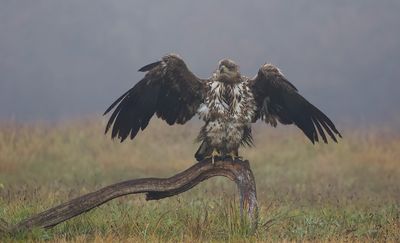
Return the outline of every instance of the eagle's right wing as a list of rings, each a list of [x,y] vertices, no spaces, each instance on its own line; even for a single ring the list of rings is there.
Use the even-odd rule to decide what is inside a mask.
[[[341,135],[338,131],[333,123],[325,114],[299,94],[295,86],[285,78],[278,68],[270,64],[265,64],[260,69],[256,77],[248,82],[255,99],[257,107],[256,114],[256,119],[261,119],[276,127],[276,120],[283,124],[294,124],[302,130],[306,136],[310,139],[312,143],[320,141],[318,135],[322,137],[323,141],[327,144],[326,132],[332,140],[337,142],[336,136],[341,137]]]
[[[144,130],[154,114],[164,120],[170,125],[177,123],[182,124],[189,120],[195,115],[198,108],[204,99],[205,81],[198,78],[189,70],[183,60],[178,55],[170,54],[163,57],[161,61],[149,64],[138,70],[146,73],[145,77],[119,98],[103,113],[106,114],[115,108],[106,126],[106,133],[112,127],[111,138],[118,137],[121,141],[125,140],[128,136],[132,139],[137,135],[139,129]]]

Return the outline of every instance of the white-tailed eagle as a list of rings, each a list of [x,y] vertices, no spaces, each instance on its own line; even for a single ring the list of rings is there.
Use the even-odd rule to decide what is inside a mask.
[[[144,66],[138,71],[147,72],[143,79],[120,97],[106,110],[104,115],[114,109],[106,127],[106,133],[112,126],[111,137],[124,141],[127,137],[134,138],[140,130],[144,130],[155,113],[157,117],[166,121],[169,125],[185,123],[197,114],[205,123],[199,134],[198,139],[201,144],[194,157],[199,161],[210,158],[214,161],[215,157],[223,158],[228,157],[233,159],[238,158],[238,150],[241,145],[252,145],[251,123],[262,120],[276,127],[278,121],[283,124],[294,124],[302,130],[312,143],[322,140],[327,144],[329,136],[335,143],[341,135],[333,123],[327,116],[298,93],[297,88],[285,78],[278,68],[270,64],[264,64],[259,70],[257,75],[252,79],[241,75],[238,66],[232,60],[226,59],[221,60],[218,67],[209,79],[201,79],[195,76],[187,67],[184,61],[177,54],[168,54],[159,61]]]

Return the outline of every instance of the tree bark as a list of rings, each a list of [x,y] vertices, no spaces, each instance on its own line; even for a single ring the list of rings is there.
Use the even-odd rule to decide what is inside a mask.
[[[146,200],[157,200],[179,194],[192,188],[201,182],[215,176],[224,176],[236,182],[240,195],[240,211],[242,219],[250,221],[251,232],[254,232],[257,227],[258,219],[258,208],[256,194],[256,187],[254,177],[247,160],[245,161],[238,160],[234,161],[216,161],[213,165],[210,160],[197,163],[188,169],[169,178],[147,178],[130,180],[114,184],[76,198],[52,208],[26,219],[14,226],[8,226],[5,222],[0,219],[0,232],[14,233],[23,230],[30,230],[34,228],[49,228],[67,220],[90,210],[115,198],[130,194],[146,193]]]

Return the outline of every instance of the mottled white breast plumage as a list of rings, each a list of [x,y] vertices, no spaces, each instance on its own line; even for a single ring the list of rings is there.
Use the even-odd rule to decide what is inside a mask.
[[[208,83],[207,95],[205,101],[198,110],[199,115],[206,123],[203,129],[202,139],[207,139],[211,146],[218,148],[223,151],[229,151],[237,149],[246,137],[244,133],[246,128],[250,131],[250,124],[254,117],[256,107],[253,96],[247,84],[247,79],[243,76],[242,82],[230,84],[225,83],[212,79]]]

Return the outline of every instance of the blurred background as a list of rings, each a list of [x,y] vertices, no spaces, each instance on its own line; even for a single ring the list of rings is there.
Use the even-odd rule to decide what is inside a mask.
[[[200,122],[171,127],[156,118],[135,140],[119,143],[103,135],[106,119],[101,115],[113,101],[143,77],[137,69],[171,52],[179,53],[193,72],[203,78],[210,77],[220,59],[227,57],[236,61],[241,67],[242,74],[253,77],[264,62],[276,64],[302,94],[330,117],[345,137],[336,144],[312,145],[296,126],[283,126],[273,129],[260,123],[254,126],[255,147],[241,150],[241,155],[250,161],[256,179],[260,209],[260,226],[256,235],[249,240],[245,232],[240,231],[234,185],[223,178],[215,178],[179,196],[155,202],[145,202],[144,197],[132,196],[123,197],[48,231],[37,231],[6,241],[69,241],[133,242],[166,241],[176,242],[296,241],[313,241],[400,242],[400,76],[400,0],[325,1],[309,0],[230,1],[206,0],[198,1],[58,0],[0,0],[0,219],[15,224],[30,215],[40,212],[66,200],[116,182],[134,178],[155,177],[168,177],[194,164],[193,155],[199,145],[193,142],[200,128]]]
[[[112,101],[144,76],[136,71],[142,66],[159,59],[163,55],[170,52],[179,53],[194,73],[203,78],[208,77],[217,66],[218,60],[228,56],[241,66],[242,74],[253,77],[262,63],[271,62],[279,66],[288,79],[297,86],[302,94],[337,121],[349,124],[373,125],[379,123],[395,125],[399,123],[400,81],[400,0],[330,1],[323,2],[315,0],[287,1],[276,0],[268,1],[129,1],[35,0],[3,0],[0,4],[0,120],[24,121],[56,121],[81,117],[99,117]]]

